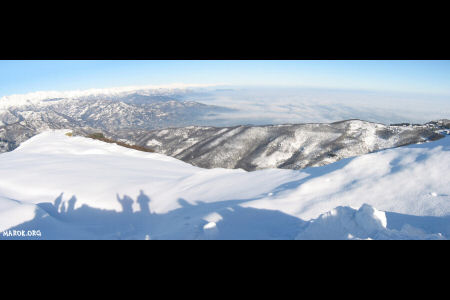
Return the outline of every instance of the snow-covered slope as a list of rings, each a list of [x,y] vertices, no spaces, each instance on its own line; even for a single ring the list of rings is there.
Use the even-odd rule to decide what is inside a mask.
[[[270,169],[251,172],[225,169],[202,169],[162,154],[146,153],[80,137],[68,137],[63,130],[46,132],[31,138],[14,151],[0,155],[0,239],[13,238],[23,230],[27,238],[58,239],[318,239],[373,239],[396,238],[441,239],[450,237],[450,138],[445,138],[434,142],[382,151],[353,158],[348,158],[326,166],[301,170]]]

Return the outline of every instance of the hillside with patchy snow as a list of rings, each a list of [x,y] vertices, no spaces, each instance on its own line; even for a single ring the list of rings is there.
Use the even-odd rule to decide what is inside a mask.
[[[241,169],[203,169],[161,154],[141,152],[81,137],[67,137],[64,130],[44,132],[26,141],[14,151],[0,154],[0,239],[34,238],[39,239],[446,239],[450,238],[450,137],[433,142],[386,150],[346,159],[324,166],[300,170],[270,169],[247,172]],[[24,233],[25,237],[13,236]]]
[[[211,127],[194,126],[179,128],[167,128],[160,130],[145,131],[141,130],[129,131],[124,134],[112,134],[113,137],[127,140],[131,143],[149,147],[159,153],[171,156],[202,168],[241,168],[248,171],[270,168],[297,169],[315,166],[321,166],[335,162],[341,159],[364,154],[384,149],[435,140],[444,137],[439,132],[438,128],[448,126],[432,122],[422,125],[387,125],[358,120],[346,120],[333,123],[292,124],[260,126]]]

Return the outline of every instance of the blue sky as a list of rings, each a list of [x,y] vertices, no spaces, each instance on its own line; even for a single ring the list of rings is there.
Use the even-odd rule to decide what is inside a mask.
[[[432,94],[450,95],[450,61],[0,61],[0,96],[46,90],[72,90],[94,88],[104,88],[124,86],[182,83],[245,85],[314,87],[404,92]]]

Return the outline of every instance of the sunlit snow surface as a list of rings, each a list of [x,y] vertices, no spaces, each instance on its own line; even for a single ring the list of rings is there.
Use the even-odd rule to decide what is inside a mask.
[[[45,132],[26,141],[16,151],[0,154],[0,239],[36,238],[41,239],[352,239],[445,239],[450,237],[450,137],[434,142],[387,150],[347,159],[325,166],[300,170],[270,169],[251,172],[225,169],[202,169],[164,155],[137,151],[81,137],[67,137],[64,130]],[[10,232],[40,230],[41,237],[8,237],[1,235],[3,231]]]

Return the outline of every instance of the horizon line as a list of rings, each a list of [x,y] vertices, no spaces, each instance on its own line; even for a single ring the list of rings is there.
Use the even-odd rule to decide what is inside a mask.
[[[450,96],[450,94],[440,93],[434,93],[413,91],[395,90],[387,90],[363,88],[355,88],[328,86],[313,86],[289,84],[244,84],[216,83],[212,84],[208,83],[170,83],[166,84],[132,85],[109,87],[65,90],[41,90],[23,93],[17,93],[5,95],[0,95],[0,102],[7,101],[12,101],[16,100],[20,101],[27,100],[38,101],[50,98],[67,98],[82,97],[94,95],[111,95],[124,93],[143,90],[172,89],[204,88],[213,87],[239,87],[243,88],[247,87],[272,88],[293,88],[308,89],[327,90],[365,92],[379,92],[420,95],[439,96]]]

